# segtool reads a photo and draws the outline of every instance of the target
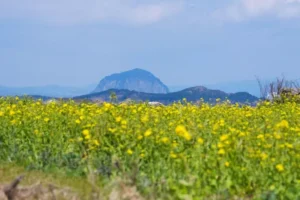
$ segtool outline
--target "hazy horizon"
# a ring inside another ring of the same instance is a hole
[[[93,91],[98,86],[99,82],[97,83],[93,83],[85,85],[76,86],[52,84],[52,85],[23,86],[8,86],[0,85],[0,91],[2,88],[2,93],[7,95],[8,94],[14,95],[29,94],[39,95],[40,94],[48,94],[45,96],[60,96],[60,95],[68,97],[74,95],[80,95],[87,94]],[[220,90],[228,93],[243,92],[247,92],[255,96],[260,96],[259,84],[257,80],[242,80],[240,81],[219,82],[212,84],[208,84],[186,85],[182,84],[176,85],[166,85],[170,92],[175,92],[180,91],[185,89],[199,86],[203,86],[209,89]],[[274,80],[264,80],[260,79],[264,85],[265,84]],[[1,90],[0,93],[1,95]]]

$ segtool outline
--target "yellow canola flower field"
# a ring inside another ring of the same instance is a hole
[[[145,103],[135,104],[120,104],[116,105],[109,103],[98,105],[89,103],[61,102],[52,102],[45,105],[41,100],[36,101],[28,99],[2,98],[0,102],[0,162],[5,163],[12,162],[33,169],[47,170],[53,168],[77,175],[86,175],[91,172],[100,177],[103,184],[118,177],[135,173],[135,183],[139,191],[146,197],[156,194],[156,198],[167,199],[245,199],[249,198],[260,199],[267,199],[272,197],[280,199],[300,199],[300,105],[292,102],[281,104],[261,103],[255,107],[226,103],[221,103],[213,106],[205,103],[194,105],[186,102],[173,104],[168,106],[150,106]]]

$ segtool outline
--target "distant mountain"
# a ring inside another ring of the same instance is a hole
[[[83,87],[66,87],[62,86],[48,85],[50,86],[46,86],[26,87],[10,87],[0,86],[0,96],[12,96],[33,95],[48,96],[60,98],[65,98],[77,96],[89,93],[95,88],[95,85],[90,85]]]
[[[260,90],[259,85],[257,80],[242,80],[244,81],[239,81],[227,82],[212,84],[204,85],[212,89],[219,89],[228,93],[243,92],[247,92],[251,94],[256,96],[260,96]],[[263,84],[265,84],[268,82],[264,80],[263,79]]]
[[[111,89],[106,91],[75,97],[73,98],[76,100],[81,100],[85,99],[95,101],[110,101],[110,97],[112,92],[116,94],[118,101],[125,101],[129,99],[136,101],[157,101],[165,104],[169,104],[184,99],[182,98],[186,98],[188,102],[189,101],[195,102],[200,100],[202,98],[207,102],[215,102],[216,99],[219,98],[222,100],[228,99],[234,103],[238,102],[239,103],[247,103],[245,102],[253,103],[259,100],[258,98],[250,94],[245,92],[233,93],[226,93],[222,91],[218,90],[211,90],[204,87],[200,86],[198,87],[194,87],[190,88],[177,92],[162,94],[146,93],[127,90],[121,89],[122,90],[115,89]]]
[[[206,88],[221,90],[227,93],[246,92],[247,92],[255,96],[260,96],[260,89],[257,80],[243,80],[241,81],[223,82],[212,84],[203,84],[203,86],[208,87]],[[181,85],[176,86],[168,85],[170,92],[175,92],[183,90],[184,88],[188,88],[190,86],[185,85],[179,86]],[[264,85],[268,82],[264,80],[263,79],[263,83]]]
[[[151,93],[156,93],[154,94],[163,93],[168,93],[169,91],[167,86],[163,84],[160,80],[151,73],[145,70],[139,69],[132,69],[134,70],[126,71],[121,73],[113,74],[102,79],[96,88],[93,92],[93,93],[97,93],[105,91],[111,89],[122,89],[140,92]]]
[[[168,85],[169,91],[170,92],[177,92],[185,89],[190,87],[192,86],[182,85]]]

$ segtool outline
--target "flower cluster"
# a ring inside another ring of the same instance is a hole
[[[117,159],[118,163],[122,163],[122,172],[126,173],[133,169],[133,163],[138,163],[139,169],[137,183],[144,193],[151,192],[147,190],[145,184],[151,184],[158,195],[170,194],[172,199],[177,199],[189,194],[191,198],[202,197],[212,197],[225,191],[233,197],[255,196],[260,198],[262,194],[271,190],[281,199],[289,198],[298,199],[300,187],[300,105],[292,102],[281,104],[260,103],[257,107],[243,106],[235,104],[219,103],[214,106],[203,103],[196,105],[186,102],[182,103],[178,102],[168,106],[151,106],[145,103],[133,104],[117,104],[105,103],[100,105],[88,103],[62,102],[43,103],[40,99],[36,101],[27,99],[0,98],[0,162],[17,162],[23,165],[43,169],[47,167],[54,167],[86,173],[86,167],[92,167],[96,171],[103,168],[113,170],[112,160]],[[105,182],[109,177],[99,172]],[[166,180],[164,184],[159,184],[161,180]]]

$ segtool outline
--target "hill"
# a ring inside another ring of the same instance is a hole
[[[234,103],[238,102],[239,103],[243,103],[247,102],[252,103],[257,102],[258,98],[250,94],[245,92],[231,93],[226,93],[222,91],[218,90],[210,90],[205,87],[199,86],[197,87],[188,88],[178,92],[163,94],[146,93],[127,90],[121,89],[122,90],[115,89],[111,89],[106,91],[75,97],[73,98],[76,100],[85,99],[95,101],[110,101],[110,97],[112,92],[116,94],[118,101],[125,101],[129,99],[136,101],[156,101],[160,102],[164,104],[169,104],[181,100],[185,98],[189,101],[195,102],[203,98],[204,101],[209,102],[215,102],[215,100],[219,98],[222,100],[230,99],[229,100]]]
[[[102,79],[96,88],[93,92],[93,93],[97,93],[112,89],[122,89],[148,93],[168,93],[168,87],[164,84],[156,77],[151,73],[145,70],[139,69],[132,69],[134,70],[127,71],[120,73],[113,74]]]

